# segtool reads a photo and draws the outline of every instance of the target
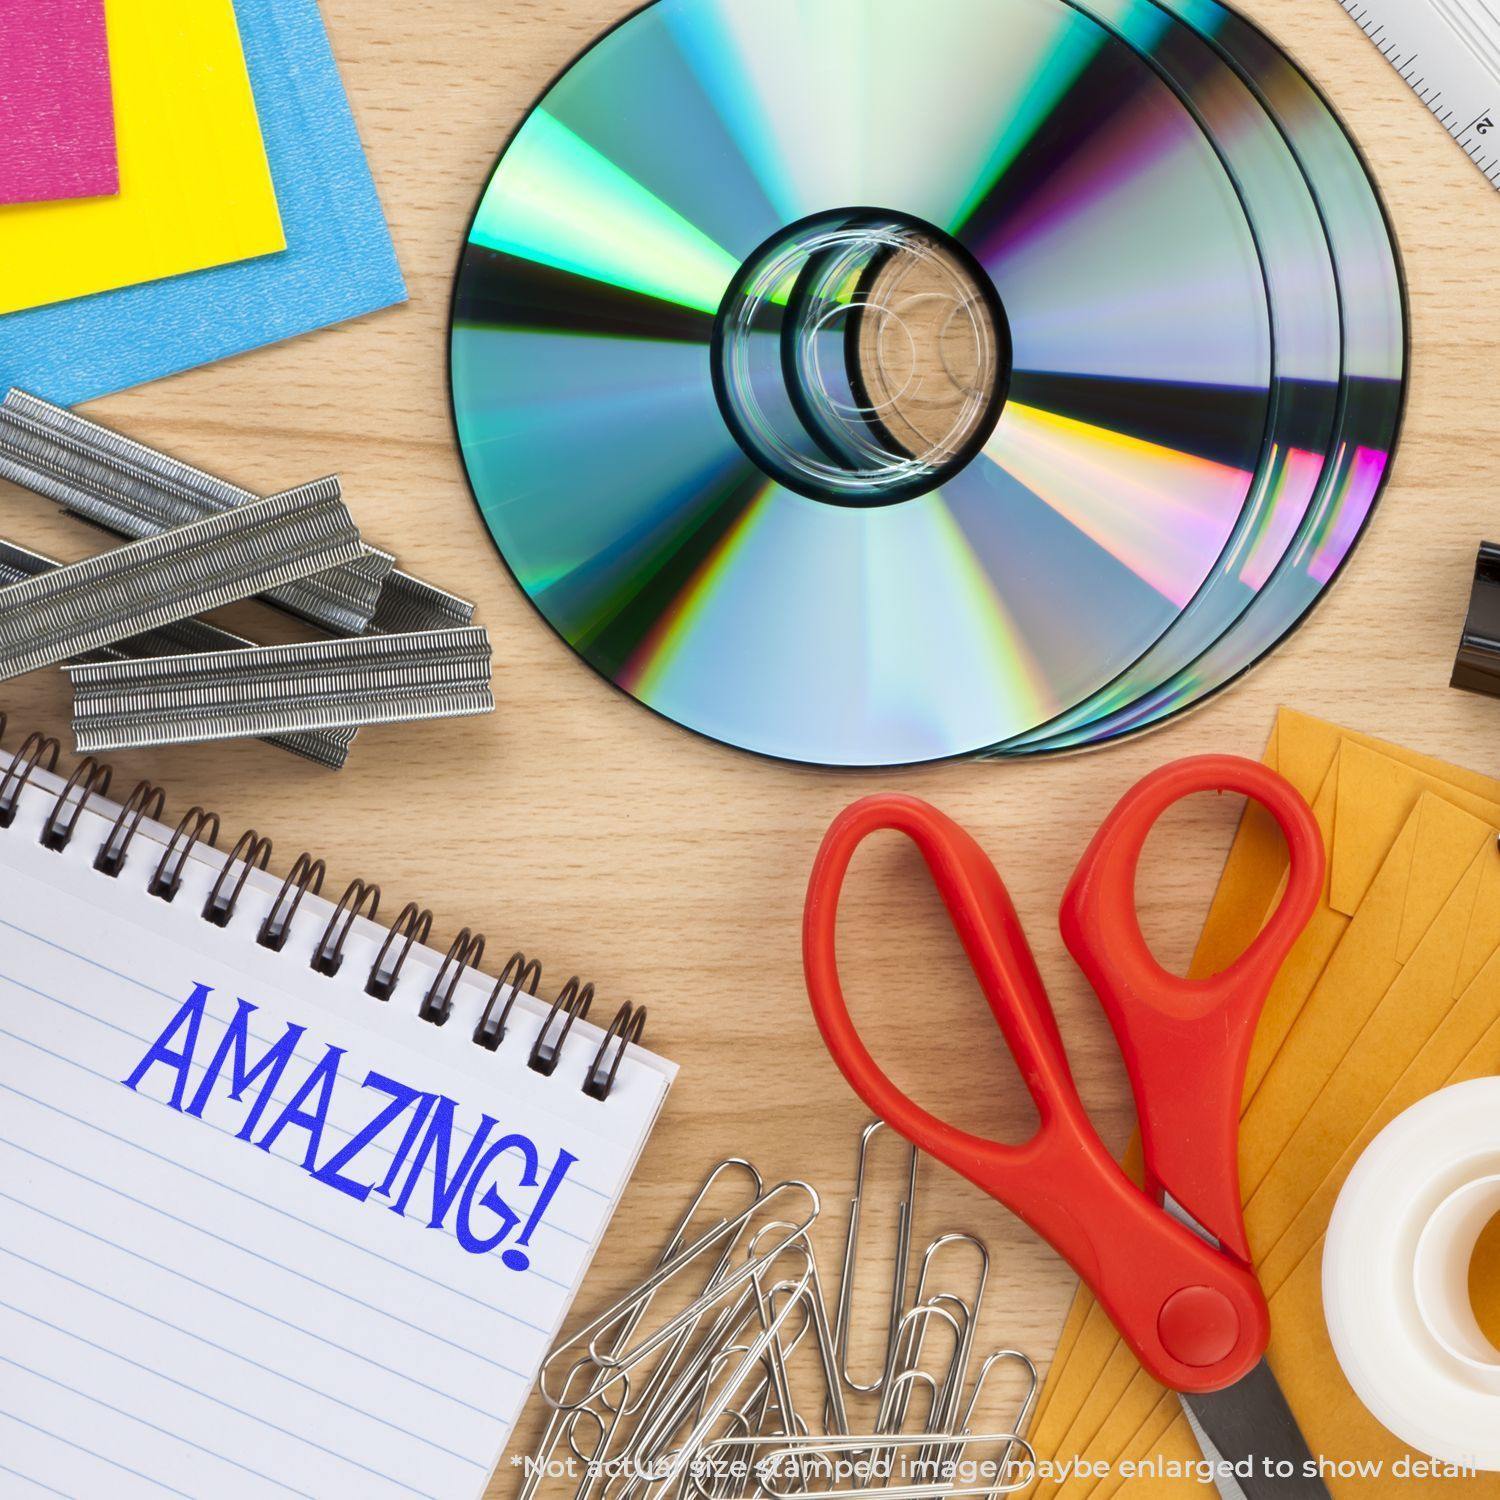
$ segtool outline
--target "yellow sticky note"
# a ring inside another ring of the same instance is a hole
[[[106,9],[121,190],[115,197],[0,206],[0,314],[284,250],[285,241],[231,0],[107,0]]]

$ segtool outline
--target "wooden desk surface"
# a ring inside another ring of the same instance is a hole
[[[1367,151],[1399,231],[1409,280],[1414,366],[1408,420],[1392,486],[1346,578],[1307,626],[1249,680],[1174,728],[1102,754],[1037,764],[951,766],[897,775],[830,774],[761,762],[692,737],[631,704],[579,664],[533,612],[498,563],[467,491],[450,428],[445,380],[449,284],[474,202],[498,148],[551,77],[627,7],[619,0],[322,0],[410,289],[410,305],[100,401],[92,410],[130,433],[265,492],[336,470],[365,533],[415,571],[475,599],[496,643],[498,715],[483,720],[363,733],[347,771],[335,777],[250,744],[117,757],[117,786],[148,770],[172,791],[169,812],[200,801],[275,838],[278,870],[307,845],[328,857],[332,889],[359,872],[433,906],[442,944],[464,922],[546,957],[554,982],[575,965],[614,996],[650,1004],[649,1042],[683,1064],[680,1080],[580,1306],[628,1283],[708,1162],[728,1152],[752,1156],[768,1175],[806,1175],[827,1190],[829,1241],[841,1230],[861,1109],[820,1048],[801,983],[797,930],[808,865],[828,819],[853,797],[889,785],[930,798],[963,821],[996,856],[1039,954],[1082,1087],[1109,1142],[1123,1146],[1133,1122],[1107,1024],[1056,938],[1056,900],[1097,821],[1139,774],[1170,757],[1210,750],[1258,754],[1281,701],[1492,771],[1500,762],[1500,705],[1447,688],[1478,539],[1500,530],[1500,409],[1491,398],[1498,330],[1482,291],[1500,272],[1500,201],[1332,0],[1243,0],[1327,90]],[[850,989],[900,1078],[934,1108],[978,1129],[1021,1132],[1030,1110],[915,857],[895,840],[862,856],[846,931]],[[986,1334],[1047,1356],[1073,1287],[1065,1268],[997,1206],[937,1168],[927,1172],[919,1229],[974,1228],[996,1257]],[[1160,953],[1185,956],[1218,871],[1233,809],[1213,805],[1187,811],[1155,846],[1145,896]],[[69,558],[91,550],[87,531],[0,484],[2,534]],[[1,703],[16,725],[67,733],[62,678],[45,672],[7,685]],[[510,1494],[516,1480],[502,1467],[490,1493]]]

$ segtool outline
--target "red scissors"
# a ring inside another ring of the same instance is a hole
[[[1167,765],[1135,785],[1104,822],[1067,887],[1061,906],[1061,934],[1106,1010],[1127,1065],[1143,1137],[1145,1190],[1132,1183],[1095,1132],[1079,1097],[1040,975],[1001,877],[978,843],[951,819],[920,799],[891,793],[858,801],[833,821],[814,865],[804,917],[804,964],[813,1011],[832,1056],[862,1100],[899,1132],[1013,1210],[1074,1266],[1147,1370],[1166,1386],[1194,1397],[1244,1384],[1245,1396],[1270,1383],[1273,1410],[1249,1413],[1260,1454],[1268,1451],[1266,1422],[1290,1423],[1299,1455],[1307,1453],[1263,1356],[1270,1328],[1266,1303],[1252,1271],[1238,1185],[1237,1134],[1246,1060],[1261,1008],[1278,969],[1315,909],[1323,883],[1325,850],[1307,802],[1287,781],[1263,765],[1236,757],[1204,756]],[[957,1129],[919,1106],[896,1086],[865,1047],[850,1017],[836,971],[835,928],[840,889],[856,846],[876,830],[898,830],[918,845],[1039,1112],[1040,1127],[1024,1145],[1004,1144]],[[1147,835],[1168,806],[1206,790],[1238,792],[1264,805],[1282,829],[1291,859],[1284,893],[1271,920],[1234,964],[1212,977],[1188,980],[1165,971],[1150,953],[1135,911],[1135,875]],[[1224,1414],[1224,1402],[1188,1400],[1191,1415]]]

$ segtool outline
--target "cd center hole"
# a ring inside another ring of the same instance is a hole
[[[748,455],[776,480],[804,494],[836,504],[863,506],[894,503],[934,489],[971,460],[987,440],[1003,406],[1010,375],[1010,331],[992,283],[959,243],[931,225],[897,215],[852,211],[818,217],[782,232],[747,261],[720,308],[714,347],[715,387],[727,422]]]
[[[968,269],[935,245],[918,243],[895,254],[874,279],[860,305],[853,355],[868,397],[868,411],[884,425],[890,441],[906,454],[938,464],[967,446],[989,406],[1001,374],[998,336],[990,307]]]

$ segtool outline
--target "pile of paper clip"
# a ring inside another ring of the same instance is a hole
[[[14,388],[0,402],[0,478],[10,479],[126,543],[65,567],[10,541],[0,541],[0,680],[47,666],[65,664],[74,692],[74,728],[79,752],[254,736],[333,769],[342,767],[359,726],[492,712],[491,648],[469,602],[399,570],[393,556],[364,542],[333,476],[265,498]],[[253,597],[334,638],[260,647],[196,616]]]
[[[880,1496],[884,1500],[1003,1495],[1027,1486],[1035,1459],[1024,1435],[1037,1392],[1037,1373],[1029,1358],[1015,1349],[997,1349],[976,1359],[975,1346],[989,1266],[986,1245],[969,1233],[940,1234],[922,1251],[910,1297],[918,1157],[912,1148],[897,1213],[895,1254],[883,1359],[862,1379],[848,1368],[866,1167],[878,1121],[862,1132],[837,1298],[829,1303],[812,1244],[822,1205],[814,1186],[794,1179],[766,1188],[754,1165],[734,1157],[712,1167],[640,1285],[551,1350],[539,1386],[551,1410],[541,1443],[526,1465],[521,1500],[568,1490],[580,1500],[799,1500],[813,1495]],[[1008,1366],[1014,1414],[1003,1431],[976,1431],[981,1397]],[[971,1262],[957,1291],[947,1262],[960,1256]]]

